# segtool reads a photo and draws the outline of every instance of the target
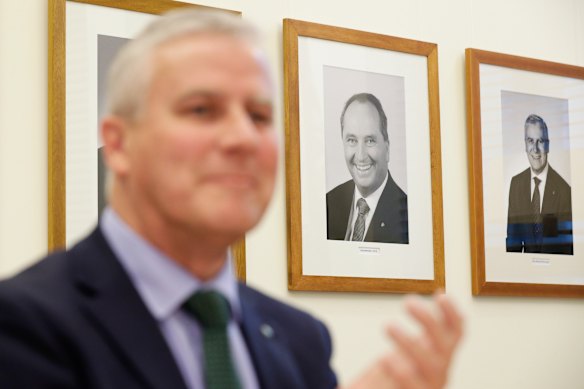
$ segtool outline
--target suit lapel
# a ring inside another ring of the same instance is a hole
[[[250,352],[261,388],[277,388],[282,389],[301,388],[305,387],[299,379],[300,374],[297,370],[294,359],[284,341],[280,335],[277,327],[270,322],[269,318],[261,314],[261,307],[257,306],[255,299],[247,287],[240,285],[240,295],[242,306],[242,329],[248,348]]]
[[[365,236],[365,241],[385,240],[384,238],[391,235],[390,227],[392,224],[397,222],[396,215],[397,217],[397,211],[395,202],[391,195],[390,181],[391,179],[388,172],[388,180],[383,190],[372,218]]]
[[[557,179],[557,174],[548,164],[548,173],[546,181],[546,185],[544,190],[544,194],[541,212],[543,214],[556,213],[558,208],[557,203],[558,196],[557,195],[557,186],[558,188]]]
[[[365,241],[390,242],[398,243],[408,242],[408,231],[407,226],[408,220],[407,215],[401,215],[400,213],[404,208],[407,213],[407,205],[400,203],[400,191],[388,170],[388,178],[377,205],[366,234]],[[406,224],[406,228],[402,228],[402,223]]]
[[[147,386],[155,389],[178,388],[186,388],[180,372],[154,318],[150,314],[134,287],[100,232],[97,228],[90,237],[70,251],[77,257],[73,259],[74,273],[79,291],[81,304],[101,332],[108,343],[119,352],[120,356],[144,383]]]
[[[522,197],[521,201],[519,202],[519,206],[521,210],[519,214],[522,215],[531,215],[533,211],[531,205],[532,200],[531,183],[531,175],[530,168],[529,168],[523,172],[523,178],[519,181],[522,186],[519,191]]]

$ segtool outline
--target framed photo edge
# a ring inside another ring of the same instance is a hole
[[[174,9],[185,7],[197,8],[203,10],[213,10],[240,15],[242,12],[169,0],[153,0],[128,2],[123,0],[49,0],[48,10],[48,134],[48,251],[65,248],[66,236],[66,66],[66,2],[72,2],[95,5],[145,13],[158,14]],[[232,246],[234,261],[234,269],[239,280],[246,281],[246,264],[245,237]]]
[[[471,241],[472,295],[477,296],[513,296],[536,297],[584,297],[584,285],[495,282],[490,282],[486,280],[484,233],[483,187],[482,164],[480,85],[479,64],[486,64],[515,69],[584,80],[584,67],[482,50],[467,47],[465,51],[467,118],[469,196]]]
[[[436,44],[303,21],[292,19],[283,19],[284,70],[284,95],[286,150],[286,203],[288,230],[288,289],[296,291],[369,292],[382,293],[413,293],[430,294],[445,287],[442,199],[440,131],[437,46]],[[429,125],[432,199],[433,251],[434,279],[430,280],[319,276],[303,275],[302,260],[302,235],[299,124],[298,46],[298,36],[303,36],[418,55],[427,57]]]

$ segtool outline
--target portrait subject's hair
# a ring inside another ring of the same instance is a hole
[[[387,118],[385,114],[382,106],[380,102],[373,94],[367,93],[359,93],[350,97],[345,104],[342,112],[340,120],[341,126],[341,134],[343,134],[344,126],[344,117],[347,109],[352,103],[356,101],[362,103],[368,102],[372,104],[376,109],[379,115],[380,121],[380,130],[385,141],[389,141],[387,129]]]
[[[240,39],[260,51],[260,35],[257,29],[237,16],[222,12],[202,11],[190,8],[185,8],[168,12],[150,24],[134,39],[128,42],[120,51],[114,60],[108,74],[106,108],[106,113],[116,115],[132,120],[138,116],[143,103],[149,89],[153,73],[153,58],[157,49],[168,42],[188,36],[207,34],[224,35]]]
[[[533,125],[538,124],[541,129],[543,130],[545,138],[548,139],[548,129],[547,125],[543,119],[539,116],[535,114],[530,114],[526,119],[524,126],[524,130],[527,130],[528,125]]]

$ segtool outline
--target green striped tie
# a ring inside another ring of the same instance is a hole
[[[187,300],[184,306],[187,311],[194,315],[202,327],[203,336],[205,381],[207,389],[237,389],[241,388],[234,366],[230,351],[229,343],[227,335],[227,327],[230,317],[230,307],[228,302],[220,293],[213,291],[201,291],[196,293]]]

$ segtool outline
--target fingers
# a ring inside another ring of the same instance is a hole
[[[409,298],[406,303],[407,310],[422,326],[429,339],[439,352],[447,354],[451,354],[462,335],[462,317],[453,304],[444,294],[436,293],[434,298],[435,302],[438,307],[438,314],[434,313],[417,298]]]
[[[418,297],[409,297],[406,301],[406,308],[412,317],[413,317],[421,324],[428,339],[437,350],[441,353],[446,353],[448,350],[448,342],[445,338],[444,330],[443,326],[435,315],[423,303]]]
[[[408,334],[396,325],[390,325],[387,329],[388,334],[389,334],[402,354],[406,354],[407,358],[411,359],[418,373],[425,377],[431,377],[435,375],[436,370],[440,368],[438,360],[433,356],[431,346],[426,340],[425,338],[416,338]]]
[[[360,375],[357,380],[352,383],[347,389],[369,389],[373,388],[396,389],[402,389],[402,386],[398,385],[392,376],[393,374],[391,368],[392,362],[390,362],[388,358],[389,354],[380,358]]]
[[[409,359],[395,352],[384,356],[380,361],[380,365],[382,369],[388,377],[391,377],[391,381],[396,388],[403,389],[426,389],[427,387],[421,378],[416,368]]]
[[[438,309],[433,311],[420,300],[416,298],[408,298],[406,302],[407,311],[421,324],[422,332],[417,335],[410,335],[394,324],[388,327],[388,333],[394,341],[396,348],[391,359],[396,365],[387,368],[388,374],[392,375],[400,386],[407,389],[420,387],[425,388],[443,388],[447,381],[449,367],[453,353],[462,335],[462,317],[445,295],[436,295],[435,300]]]
[[[463,320],[462,316],[458,311],[452,301],[443,294],[435,294],[435,300],[441,311],[443,315],[445,321],[448,327],[460,337],[463,332]]]
[[[363,389],[381,387],[394,389],[442,389],[447,381],[448,371],[454,351],[462,336],[462,328],[463,320],[461,315],[447,297],[438,294],[434,297],[437,308],[434,312],[419,300],[410,298],[406,302],[406,307],[410,314],[420,323],[422,330],[421,334],[410,335],[394,324],[387,328],[388,334],[394,341],[396,348],[377,360],[360,378],[351,388]]]

